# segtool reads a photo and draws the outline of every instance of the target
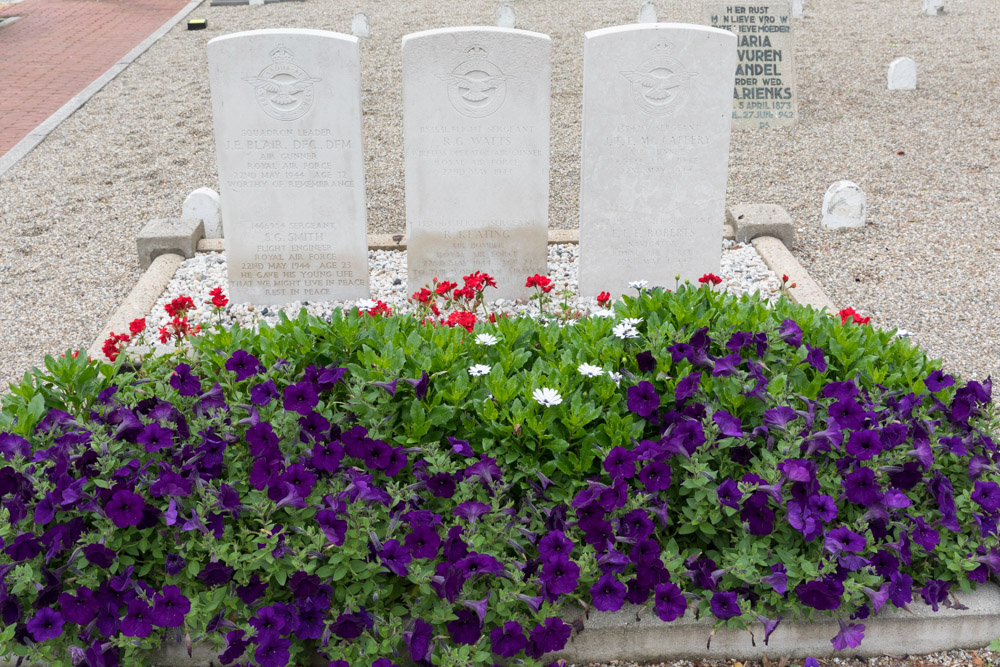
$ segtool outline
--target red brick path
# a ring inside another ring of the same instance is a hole
[[[6,6],[0,1],[0,17],[19,16],[20,20],[0,27],[0,157],[43,121],[86,87],[184,7],[189,0],[29,0]]]

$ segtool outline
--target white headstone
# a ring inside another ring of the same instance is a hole
[[[181,217],[184,218],[201,220],[204,224],[205,238],[223,238],[223,232],[221,217],[221,201],[219,195],[211,188],[203,187],[197,189],[190,193],[183,203]]]
[[[786,0],[713,0],[704,4],[707,24],[734,32],[738,38],[739,62],[735,76],[733,118],[733,129],[777,128],[794,125],[797,121],[797,104],[793,29],[791,19],[791,4]]]
[[[248,4],[252,6],[262,6],[265,4],[265,0],[248,0]]]
[[[638,23],[657,23],[658,19],[657,6],[650,0],[646,0],[640,7],[637,20]]]
[[[922,13],[926,15],[933,16],[942,15],[944,12],[944,0],[923,0]]]
[[[901,57],[892,61],[888,69],[887,78],[887,85],[889,90],[912,90],[916,89],[917,83],[917,67],[915,62],[911,58],[905,57]]]
[[[370,28],[367,16],[361,12],[357,12],[352,19],[351,30],[352,34],[357,37],[370,37]]]
[[[857,184],[850,181],[839,181],[830,186],[824,196],[822,208],[822,228],[833,229],[863,227],[866,221],[866,195]]]
[[[509,4],[504,3],[504,4],[499,5],[497,12],[497,27],[515,29],[516,21],[515,9]]]
[[[792,0],[791,9],[791,13],[794,18],[798,18],[802,16],[804,12],[803,0]]]
[[[649,284],[673,288],[675,274],[692,281],[708,272],[720,272],[732,106],[732,83],[737,60],[735,35],[727,31],[696,25],[663,23],[614,27],[585,33],[579,268],[580,293],[593,296],[604,290],[616,295],[627,291],[630,280],[647,280]]]
[[[532,32],[498,28],[447,28],[411,34],[403,37],[402,54],[406,210],[408,249],[408,292],[414,292],[436,277],[461,283],[461,276],[480,270],[496,278],[499,289],[487,293],[500,299],[527,296],[526,277],[547,271],[551,43],[548,36]]]
[[[216,38],[207,44],[230,293],[233,302],[266,304],[368,297],[366,218],[361,134],[360,70],[358,38],[333,32],[301,29],[272,29],[237,33]]]

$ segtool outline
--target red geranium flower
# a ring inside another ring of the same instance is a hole
[[[710,283],[713,285],[717,285],[721,283],[722,279],[718,276],[711,273],[707,273],[698,279],[698,283],[706,284]]]
[[[608,292],[604,291],[598,295],[597,300],[598,304],[603,307],[609,303],[611,299],[611,295]]]
[[[145,318],[137,318],[130,323],[130,334],[135,335],[141,333],[145,329],[146,325]]]
[[[457,287],[457,283],[449,281],[443,281],[435,286],[435,293],[439,295],[447,295],[453,288]]]
[[[168,315],[173,318],[178,317],[185,317],[187,311],[190,310],[197,309],[192,299],[189,297],[181,295],[175,298],[168,304],[164,307]]]
[[[851,319],[855,324],[868,324],[870,321],[870,317],[863,317],[851,307],[849,307],[840,311],[838,314],[840,316],[842,325],[846,324]]]
[[[528,276],[525,287],[538,287],[542,292],[546,293],[550,292],[553,287],[552,281],[548,277],[537,274],[529,277]]]
[[[476,322],[476,316],[473,312],[463,311],[454,311],[449,316],[446,322],[449,327],[461,326],[471,333]]]
[[[212,297],[211,302],[213,306],[220,309],[224,307],[228,304],[229,300],[223,295],[221,285],[208,292]]]
[[[104,343],[102,347],[102,352],[107,356],[110,361],[114,362],[121,353],[125,345],[130,339],[129,334],[116,334],[113,332],[109,332],[109,336]]]

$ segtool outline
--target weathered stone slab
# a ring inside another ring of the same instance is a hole
[[[582,294],[595,295],[604,290],[615,296],[626,291],[631,280],[647,280],[650,284],[673,288],[675,274],[692,281],[707,272],[719,272],[720,267],[730,135],[732,82],[736,63],[736,37],[730,32],[702,26],[664,23],[613,27],[586,33],[584,50],[583,139],[581,189],[579,286]]]
[[[231,34],[213,39],[207,44],[230,292],[233,302],[265,304],[362,298],[369,296],[366,237],[366,216],[362,154],[359,50],[357,37],[317,30],[273,29]]]
[[[637,23],[658,23],[658,13],[656,5],[650,0],[648,0],[640,6],[637,19]]]
[[[503,28],[510,28],[512,29],[516,27],[516,14],[512,5],[504,3],[497,8],[497,26]]]
[[[822,214],[821,227],[828,229],[834,229],[863,227],[866,222],[867,206],[865,193],[857,184],[845,180],[837,182],[830,186],[824,196],[822,207]]]
[[[434,278],[456,280],[475,271],[484,271],[495,277],[500,289],[489,293],[500,298],[527,296],[526,276],[546,272],[548,207],[550,76],[551,43],[547,36],[525,31],[497,28],[450,28],[409,34],[403,38],[402,48],[406,207],[408,251],[408,291],[415,291]]]
[[[794,125],[797,121],[797,105],[794,46],[790,4],[786,1],[762,0],[735,0],[723,2],[713,0],[705,4],[706,24],[732,31],[738,36],[738,63],[733,94],[733,129],[777,128]]]
[[[155,258],[164,254],[175,254],[188,258],[194,257],[198,242],[204,235],[204,226],[201,220],[182,218],[167,218],[150,220],[137,235],[137,249],[140,268],[146,270]]]
[[[351,31],[354,36],[363,38],[370,37],[370,28],[369,21],[366,14],[359,12],[352,17]]]
[[[922,5],[922,13],[929,16],[936,16],[944,14],[944,0],[923,0]]]
[[[900,57],[892,61],[888,69],[887,76],[887,88],[890,90],[915,90],[917,86],[917,67],[915,61],[907,57]]]

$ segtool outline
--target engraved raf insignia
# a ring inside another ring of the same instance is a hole
[[[447,74],[437,74],[438,78],[447,83],[449,100],[456,110],[467,117],[480,118],[487,116],[498,110],[504,101],[506,93],[506,81],[514,77],[505,74],[494,64],[486,59],[486,51],[475,45],[466,52],[469,57]]]
[[[305,115],[312,106],[314,97],[313,84],[322,79],[310,77],[307,73],[292,62],[294,54],[282,44],[270,52],[273,63],[259,73],[258,77],[247,77],[242,79],[255,87],[255,95],[259,106],[267,115],[279,120],[295,120]]]
[[[698,74],[687,70],[681,63],[667,54],[671,47],[667,44],[660,44],[653,50],[657,53],[634,70],[620,72],[631,84],[631,92],[633,99],[640,108],[650,114],[662,115],[671,111],[680,99],[689,81]]]

